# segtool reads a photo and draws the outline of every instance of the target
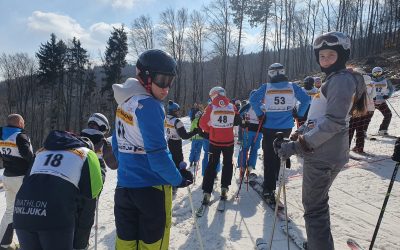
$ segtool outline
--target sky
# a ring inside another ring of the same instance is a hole
[[[202,6],[209,4],[211,0],[196,1],[180,0],[82,0],[51,0],[0,0],[0,31],[2,35],[0,38],[0,53],[12,54],[21,52],[25,52],[32,56],[38,51],[40,44],[47,42],[50,38],[50,33],[55,33],[58,38],[66,41],[71,40],[74,36],[80,39],[83,48],[87,49],[92,59],[98,60],[100,53],[104,53],[106,43],[109,37],[113,26],[120,27],[122,23],[129,29],[133,20],[141,15],[150,15],[153,19],[153,23],[157,23],[160,13],[168,8],[179,9],[183,7],[187,8],[189,12],[194,9],[201,10]],[[253,32],[255,34],[248,33],[244,42],[246,51],[257,50],[258,35]]]

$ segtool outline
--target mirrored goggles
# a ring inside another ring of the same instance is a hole
[[[327,46],[331,46],[340,45],[338,37],[331,35],[327,35],[325,36],[321,36],[317,38],[314,42],[313,47],[314,49],[318,49],[322,47],[325,43]]]
[[[268,70],[268,73],[270,77],[274,77],[279,74],[280,75],[285,75],[285,69],[271,69],[273,70]]]
[[[171,88],[172,86],[173,81],[175,77],[176,76],[161,74],[157,74],[152,78],[152,82],[158,86],[158,87],[163,88]]]

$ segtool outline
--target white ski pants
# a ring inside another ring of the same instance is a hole
[[[3,182],[5,194],[6,202],[6,210],[2,218],[0,228],[0,241],[3,247],[8,247],[12,242],[12,236],[11,241],[8,239],[3,239],[5,235],[10,235],[10,233],[6,230],[13,230],[12,226],[8,226],[13,223],[13,216],[14,204],[16,195],[22,184],[24,176],[20,176],[12,177],[3,176]],[[11,231],[11,235],[13,234]]]

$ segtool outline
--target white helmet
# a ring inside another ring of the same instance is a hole
[[[279,63],[274,63],[270,65],[268,69],[268,74],[270,78],[272,78],[278,75],[285,75],[285,69],[283,65]]]
[[[215,97],[220,96],[226,96],[226,92],[225,89],[219,86],[215,86],[217,87],[214,87],[210,90],[209,95],[212,101]]]
[[[374,67],[372,70],[372,76],[374,77],[378,77],[382,75],[383,73],[383,69],[380,67]]]
[[[94,113],[89,117],[88,121],[88,125],[92,122],[96,123],[97,127],[98,126],[100,131],[104,133],[108,132],[110,129],[109,123],[108,120],[103,114],[99,113]]]
[[[314,40],[313,47],[314,50],[317,50],[324,46],[331,47],[339,45],[340,46],[345,50],[349,50],[351,48],[351,44],[350,37],[346,34],[341,32],[335,31],[331,31],[333,32],[328,32],[323,34],[319,36]]]

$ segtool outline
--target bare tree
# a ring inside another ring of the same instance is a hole
[[[155,48],[154,40],[154,36],[155,32],[152,20],[150,16],[141,15],[141,16],[135,19],[132,24],[131,30],[129,31],[130,37],[130,46],[134,53],[138,56],[143,52],[147,50]]]
[[[176,78],[173,88],[174,99],[179,102],[181,95],[180,91],[182,76],[183,62],[185,58],[185,46],[184,42],[188,17],[187,9],[183,8],[178,10],[176,13],[173,9],[170,8],[161,13],[160,17],[161,21],[160,43],[174,58],[177,62],[178,70],[177,80]]]
[[[206,35],[206,21],[205,16],[198,11],[194,10],[190,16],[190,29],[188,30],[186,42],[187,44],[187,53],[191,63],[192,73],[192,98],[195,103],[198,99],[204,102],[204,95],[203,91],[204,87],[204,62],[205,58],[204,53],[204,46]]]
[[[231,12],[229,8],[228,0],[215,0],[208,5],[209,6],[204,7],[209,25],[210,35],[208,39],[211,43],[213,48],[214,55],[221,60],[219,71],[220,75],[220,79],[222,87],[226,88],[227,84],[229,57],[230,50],[232,49],[232,29]]]

